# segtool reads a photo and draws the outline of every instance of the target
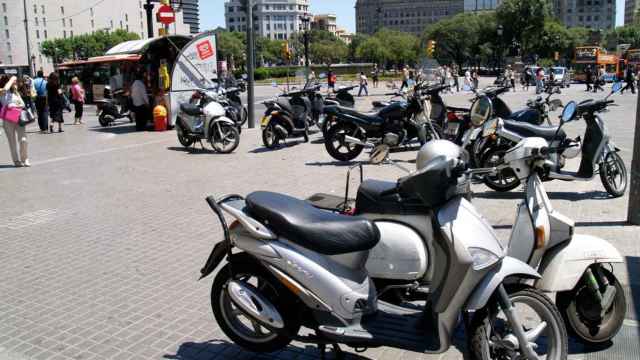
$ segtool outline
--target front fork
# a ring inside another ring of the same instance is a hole
[[[588,267],[582,277],[582,281],[591,291],[591,292],[597,301],[601,306],[600,313],[600,318],[602,319],[613,303],[616,293],[616,288],[610,284],[607,278],[603,273],[601,268],[601,264],[597,263],[589,267]],[[601,289],[604,289],[603,293]]]
[[[525,331],[517,315],[507,292],[503,284],[500,284],[498,288],[498,300],[500,308],[501,308],[508,320],[516,339],[508,339],[511,335],[507,335],[503,341],[505,342],[508,348],[513,348],[514,351],[516,347],[519,347],[521,352],[529,359],[532,360],[539,359],[537,354],[533,348]]]

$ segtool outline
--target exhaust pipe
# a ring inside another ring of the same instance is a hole
[[[361,141],[361,140],[351,136],[345,135],[345,142],[349,143],[363,146],[368,148],[372,148],[373,146],[373,144],[368,143]]]
[[[249,284],[233,280],[227,284],[227,290],[231,300],[243,313],[269,328],[280,330],[284,328],[284,320],[273,304],[263,296],[259,292],[256,288]]]

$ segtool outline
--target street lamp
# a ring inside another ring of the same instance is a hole
[[[496,57],[496,65],[498,69],[499,72],[500,68],[500,50],[502,38],[504,32],[504,28],[500,23],[497,28],[497,37],[496,52],[497,50],[498,54]]]
[[[301,18],[303,34],[304,51],[305,61],[305,74],[307,83],[309,79],[310,69],[309,50],[310,44],[310,35],[309,31],[311,18],[308,14],[303,15]]]

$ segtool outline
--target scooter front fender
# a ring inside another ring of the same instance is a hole
[[[571,240],[548,251],[544,256],[539,268],[542,278],[536,283],[536,287],[546,292],[557,292],[570,290],[574,288],[587,268],[594,263],[623,263],[623,258],[617,249],[607,241],[590,235],[574,235]]]
[[[506,278],[513,276],[522,278],[533,279],[540,279],[540,274],[527,264],[515,258],[507,256],[502,260],[500,264],[489,271],[478,285],[469,298],[465,307],[465,311],[475,311],[484,308],[493,294],[497,290],[498,286],[504,282]]]
[[[232,126],[237,126],[237,124],[232,120],[225,116],[220,116],[222,117],[213,118],[209,120],[205,123],[205,137],[208,138],[210,137],[212,126],[218,123],[223,123]]]

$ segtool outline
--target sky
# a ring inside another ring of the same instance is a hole
[[[346,29],[351,32],[355,32],[355,0],[311,0],[311,12],[315,14],[329,13],[333,13],[337,15],[337,25]],[[225,0],[199,0],[200,12],[200,24],[201,30],[215,29],[219,26],[225,27],[224,10],[224,4]]]
[[[311,0],[311,11],[316,14],[325,13],[333,13],[337,15],[337,22],[339,27],[345,28],[351,32],[355,32],[355,0]],[[225,26],[224,13],[224,4],[225,0],[199,0],[200,8],[200,23],[202,30],[212,29],[221,26]],[[625,0],[616,0],[616,26],[622,26],[624,21],[624,14]]]

